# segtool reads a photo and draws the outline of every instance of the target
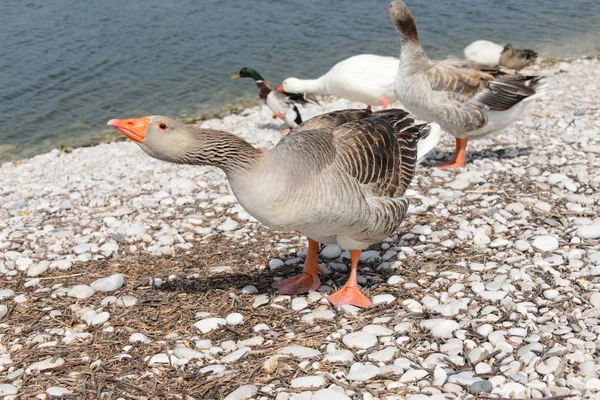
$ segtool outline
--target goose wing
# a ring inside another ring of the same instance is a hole
[[[370,117],[346,123],[334,128],[333,133],[336,150],[336,163],[346,172],[375,196],[384,197],[402,196],[413,177],[417,160],[417,144],[419,139],[427,136],[430,128],[426,125],[415,125],[413,119],[408,117],[407,111],[397,109],[391,109],[373,113]]]
[[[462,102],[466,102],[485,89],[489,82],[493,81],[495,77],[503,74],[498,66],[493,66],[462,59],[450,59],[439,61],[432,61],[429,66],[424,71],[425,76],[432,89],[436,91],[444,92],[450,100],[456,100]]]

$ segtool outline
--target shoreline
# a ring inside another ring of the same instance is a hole
[[[214,119],[220,120],[230,115],[243,115],[247,110],[251,110],[264,106],[257,97],[255,103],[245,102],[234,105],[227,109],[190,118],[175,117],[175,119],[187,124],[195,124]],[[80,148],[92,147],[108,143],[125,141],[128,139],[118,136],[114,139],[102,140],[101,141],[93,140],[85,144],[73,147],[68,143],[64,143],[59,147],[27,157],[10,160],[0,160],[0,165],[13,162],[22,162],[27,159],[58,150],[65,149],[69,151]],[[561,62],[570,63],[576,60],[597,59],[600,55],[582,55],[582,56],[570,58],[545,58],[535,63],[535,69],[530,68],[523,70],[532,73],[538,73],[545,70],[551,69]],[[334,101],[335,97],[326,95],[319,95],[318,98],[321,103]],[[303,115],[304,120],[308,119]],[[7,143],[6,146],[12,146]],[[253,87],[248,90],[253,90]],[[173,116],[169,115],[168,116],[173,118]]]
[[[332,308],[324,297],[346,282],[349,255],[337,246],[328,246],[319,253],[324,273],[319,291],[306,295],[282,296],[270,286],[275,279],[298,273],[306,255],[305,239],[296,232],[275,232],[260,225],[238,205],[222,172],[214,168],[170,164],[150,158],[133,142],[113,142],[62,153],[57,150],[0,167],[0,388],[6,399],[46,396],[206,399],[304,400],[331,399],[429,400],[474,399],[476,394],[491,393],[501,397],[534,398],[571,395],[585,400],[600,396],[600,372],[596,357],[600,325],[600,58],[560,62],[540,72],[550,75],[550,90],[528,106],[521,118],[502,133],[470,143],[466,167],[453,172],[431,168],[453,150],[453,137],[443,134],[441,143],[419,167],[406,195],[411,203],[406,220],[395,234],[364,252],[359,267],[361,291],[377,304],[373,309]],[[256,146],[270,147],[279,141],[281,125],[264,105],[202,122],[202,126],[234,132]],[[319,106],[304,107],[304,119],[329,110],[364,106],[338,98]]]

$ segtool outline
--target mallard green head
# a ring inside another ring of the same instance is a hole
[[[258,81],[262,81],[264,80],[261,75],[254,70],[250,68],[246,67],[243,67],[237,74],[233,75],[231,79],[246,78],[251,78],[258,82]]]

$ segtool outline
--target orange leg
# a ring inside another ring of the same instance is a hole
[[[301,274],[275,282],[272,286],[275,288],[280,289],[280,293],[285,295],[292,294],[299,294],[311,292],[317,290],[321,284],[317,273],[323,273],[323,269],[319,266],[317,256],[319,243],[309,238],[309,247],[307,256],[305,260],[304,270]]]
[[[363,308],[367,308],[372,305],[372,302],[360,292],[357,282],[357,271],[358,261],[362,250],[350,250],[352,264],[350,276],[344,287],[327,298],[329,302],[338,307],[343,305],[348,304]]]
[[[389,104],[389,102],[387,98],[383,97],[381,99],[382,107],[383,107],[382,109],[384,110],[388,108]]]
[[[285,119],[285,116],[283,114],[279,113],[274,113],[273,116],[273,118],[278,118],[276,117],[283,119]]]
[[[468,138],[456,138],[455,156],[453,160],[449,161],[438,166],[438,168],[443,169],[453,169],[461,167],[465,165],[466,161],[466,150]]]
[[[289,133],[291,129],[289,128],[285,129],[284,129],[280,131],[280,134],[283,135]]]

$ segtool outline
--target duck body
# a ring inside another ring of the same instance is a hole
[[[420,119],[430,122],[437,122],[442,129],[455,136],[457,144],[455,158],[442,167],[449,168],[464,166],[467,140],[485,136],[507,127],[521,115],[527,103],[538,97],[545,87],[543,77],[509,74],[501,71],[499,67],[462,59],[452,59],[437,61],[430,60],[420,45],[416,23],[403,1],[396,0],[391,3],[389,13],[401,37],[401,50],[398,73],[395,85],[396,93],[401,103],[412,113]]]
[[[368,54],[362,54],[350,57],[337,63],[324,75],[316,79],[307,79],[287,78],[279,88],[287,92],[298,92],[317,93],[333,95],[353,101],[372,105],[382,103],[386,109],[389,103],[396,100],[393,86],[398,67],[398,58]]]
[[[508,43],[503,49],[500,56],[499,63],[501,66],[518,71],[532,64],[537,58],[537,54],[535,51],[526,49],[515,49]]]
[[[245,67],[232,77],[232,79],[245,78],[252,78],[256,83],[259,93],[259,97],[274,114],[272,116],[281,118],[289,127],[293,128],[302,123],[302,117],[296,105],[297,104],[305,104],[309,102],[313,102],[318,103],[314,97],[306,97],[300,93],[287,93],[277,91],[272,83],[263,79],[261,75],[251,68]]]
[[[352,272],[349,280],[342,290],[331,296],[330,301],[336,305],[349,304],[365,307],[371,303],[358,290],[356,282],[356,269],[361,250],[384,239],[394,232],[403,220],[408,207],[408,200],[402,197],[414,174],[418,156],[418,142],[429,135],[431,128],[427,124],[416,125],[404,110],[394,109],[372,113],[368,110],[343,110],[315,117],[298,126],[268,151],[255,148],[238,136],[225,132],[184,125],[161,115],[130,120],[112,120],[108,123],[135,141],[150,156],[166,161],[185,164],[210,165],[221,168],[226,174],[234,194],[244,209],[262,223],[272,229],[284,231],[299,231],[309,237],[309,252],[303,274],[276,283],[284,294],[295,294],[317,289],[320,284],[318,273],[320,269],[317,259],[318,242],[335,243],[351,252]]]
[[[463,52],[465,57],[470,60],[478,63],[494,65],[498,65],[500,62],[500,56],[504,48],[500,45],[488,40],[477,40],[466,46]]]

